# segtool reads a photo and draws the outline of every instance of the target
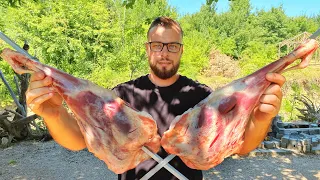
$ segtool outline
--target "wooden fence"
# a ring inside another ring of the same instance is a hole
[[[283,41],[278,44],[278,56],[279,58],[289,53],[300,44],[305,40],[311,36],[311,33],[305,32],[303,33],[302,33],[289,39],[287,39]],[[320,65],[320,48],[318,48],[316,52],[314,54],[310,62],[310,65]],[[319,44],[320,41],[320,37],[317,38]]]

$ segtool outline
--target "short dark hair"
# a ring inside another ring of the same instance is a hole
[[[152,28],[156,26],[161,26],[167,28],[173,28],[179,30],[181,34],[181,37],[183,37],[183,31],[179,23],[176,21],[170,18],[165,16],[160,16],[162,17],[158,17],[154,19],[149,28],[147,33],[147,37],[149,40],[149,33]]]

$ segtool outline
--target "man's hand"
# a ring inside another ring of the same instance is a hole
[[[266,75],[266,79],[272,83],[265,91],[262,95],[260,99],[260,105],[254,110],[253,119],[260,121],[264,121],[264,120],[268,121],[270,120],[277,115],[280,109],[282,98],[282,93],[281,88],[283,84],[284,84],[286,80],[285,77],[280,74],[274,73],[270,73]]]
[[[280,109],[282,99],[282,95],[281,86],[285,83],[286,79],[282,75],[275,73],[270,73],[266,75],[266,79],[271,82],[270,86],[264,92],[260,99],[260,104],[255,108],[253,112],[252,117],[249,121],[245,132],[243,145],[238,154],[246,154],[255,149],[261,142],[265,137],[267,133],[272,120],[278,113]]]
[[[32,111],[38,115],[43,117],[48,118],[58,117],[59,113],[60,107],[62,107],[62,97],[56,92],[55,91],[53,87],[51,87],[52,83],[52,81],[51,77],[45,76],[44,72],[38,71],[40,72],[33,73],[30,78],[30,83],[28,89],[26,93],[26,101],[28,106]]]

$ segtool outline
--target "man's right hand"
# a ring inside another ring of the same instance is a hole
[[[52,85],[52,78],[48,76],[45,75],[42,71],[38,71],[38,72],[33,73],[30,78],[30,83],[28,89],[26,93],[26,101],[28,106],[33,112],[42,117],[47,118],[54,118],[59,116],[59,111],[62,106],[62,98],[51,85]]]
[[[36,72],[31,75],[30,82],[26,95],[27,104],[30,109],[35,113],[43,118],[50,133],[56,142],[65,147],[71,150],[80,150],[86,147],[85,141],[78,125],[74,117],[68,113],[67,109],[62,106],[62,98],[56,91],[52,86],[52,78],[45,75],[42,71]]]

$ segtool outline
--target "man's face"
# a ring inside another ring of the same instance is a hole
[[[146,44],[146,49],[148,57],[149,64],[152,71],[156,76],[162,79],[167,79],[171,77],[177,73],[180,64],[180,60],[183,50],[183,46],[181,46],[180,50],[177,52],[169,52],[168,50],[168,46],[164,46],[161,52],[155,52],[150,49],[150,44]],[[174,43],[182,43],[182,38],[179,30],[177,29],[171,28],[167,28],[160,26],[156,26],[150,30],[149,35],[148,41],[151,42]]]

